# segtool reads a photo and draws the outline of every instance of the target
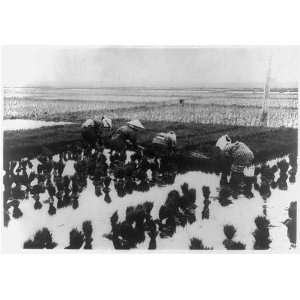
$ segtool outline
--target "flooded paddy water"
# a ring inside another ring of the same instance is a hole
[[[3,120],[2,123],[3,129],[4,131],[17,130],[21,130],[34,129],[42,127],[57,126],[61,125],[72,124],[72,122],[57,122],[43,121],[24,119],[10,119],[6,120]]]
[[[80,164],[87,156],[90,161],[95,154],[94,150],[87,155],[83,152],[77,151],[77,156],[70,152],[54,155],[52,163],[42,162],[40,157],[30,161],[10,162],[10,172],[6,173],[5,226],[3,230],[3,245],[5,251],[18,251],[24,248],[42,248],[37,243],[42,243],[44,248],[66,249],[64,248],[105,250],[116,249],[142,249],[173,250],[206,249],[221,250],[232,249],[288,251],[296,247],[296,211],[297,191],[296,182],[297,158],[292,155],[269,161],[255,167],[255,176],[247,177],[237,183],[232,174],[215,170],[205,171],[200,168],[196,170],[180,169],[175,165],[162,166],[164,161],[134,157],[135,153],[127,152],[124,161],[136,165],[134,176],[129,177],[116,168],[111,168],[114,159],[107,148],[103,153],[106,160],[107,172],[101,173],[106,168],[88,167],[85,172]],[[39,236],[34,234],[46,227]],[[148,167],[142,168],[143,163]],[[53,186],[54,190],[48,187]]]

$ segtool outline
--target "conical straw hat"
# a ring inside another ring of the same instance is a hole
[[[132,120],[127,123],[130,127],[141,129],[144,129],[144,127],[140,121],[138,120]]]

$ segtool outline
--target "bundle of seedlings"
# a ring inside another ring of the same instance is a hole
[[[189,240],[191,241],[190,242],[189,249],[192,250],[213,250],[213,248],[211,248],[204,246],[202,240],[201,240],[197,238],[193,238]]]
[[[255,223],[257,227],[257,228],[253,233],[254,239],[255,237],[254,248],[256,250],[264,250],[269,249],[269,244],[271,243],[269,229],[270,222],[269,221],[265,216],[259,216],[255,218]]]
[[[47,228],[43,228],[43,229],[36,232],[34,236],[33,240],[30,239],[24,242],[23,247],[25,249],[52,249],[56,247],[57,245],[58,244],[54,242],[52,238],[52,234],[50,232]]]
[[[224,247],[228,250],[244,250],[246,247],[244,243],[233,241],[236,231],[235,227],[232,225],[225,225],[223,228],[224,233],[226,237],[226,238],[223,242]]]

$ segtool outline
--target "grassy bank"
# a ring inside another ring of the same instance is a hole
[[[297,129],[289,128],[244,127],[240,126],[219,125],[188,123],[170,122],[145,121],[144,125],[148,129],[141,133],[138,142],[143,145],[147,145],[151,140],[155,133],[159,132],[172,130],[176,132],[177,136],[179,150],[190,149],[188,150],[201,149],[205,145],[215,143],[218,137],[227,133],[235,140],[239,140],[248,144],[255,154],[256,161],[277,157],[288,153],[297,151]],[[41,152],[43,147],[47,147],[55,153],[66,150],[75,142],[81,141],[80,126],[80,122],[75,124],[53,127],[46,127],[37,129],[22,131],[10,131],[4,132],[4,160],[18,159],[25,156],[34,157]],[[126,121],[119,119],[113,121],[116,128]],[[77,118],[72,121],[79,121]]]

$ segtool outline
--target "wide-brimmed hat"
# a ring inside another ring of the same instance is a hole
[[[135,129],[145,129],[145,128],[142,123],[138,120],[132,120],[126,123],[131,127]]]

